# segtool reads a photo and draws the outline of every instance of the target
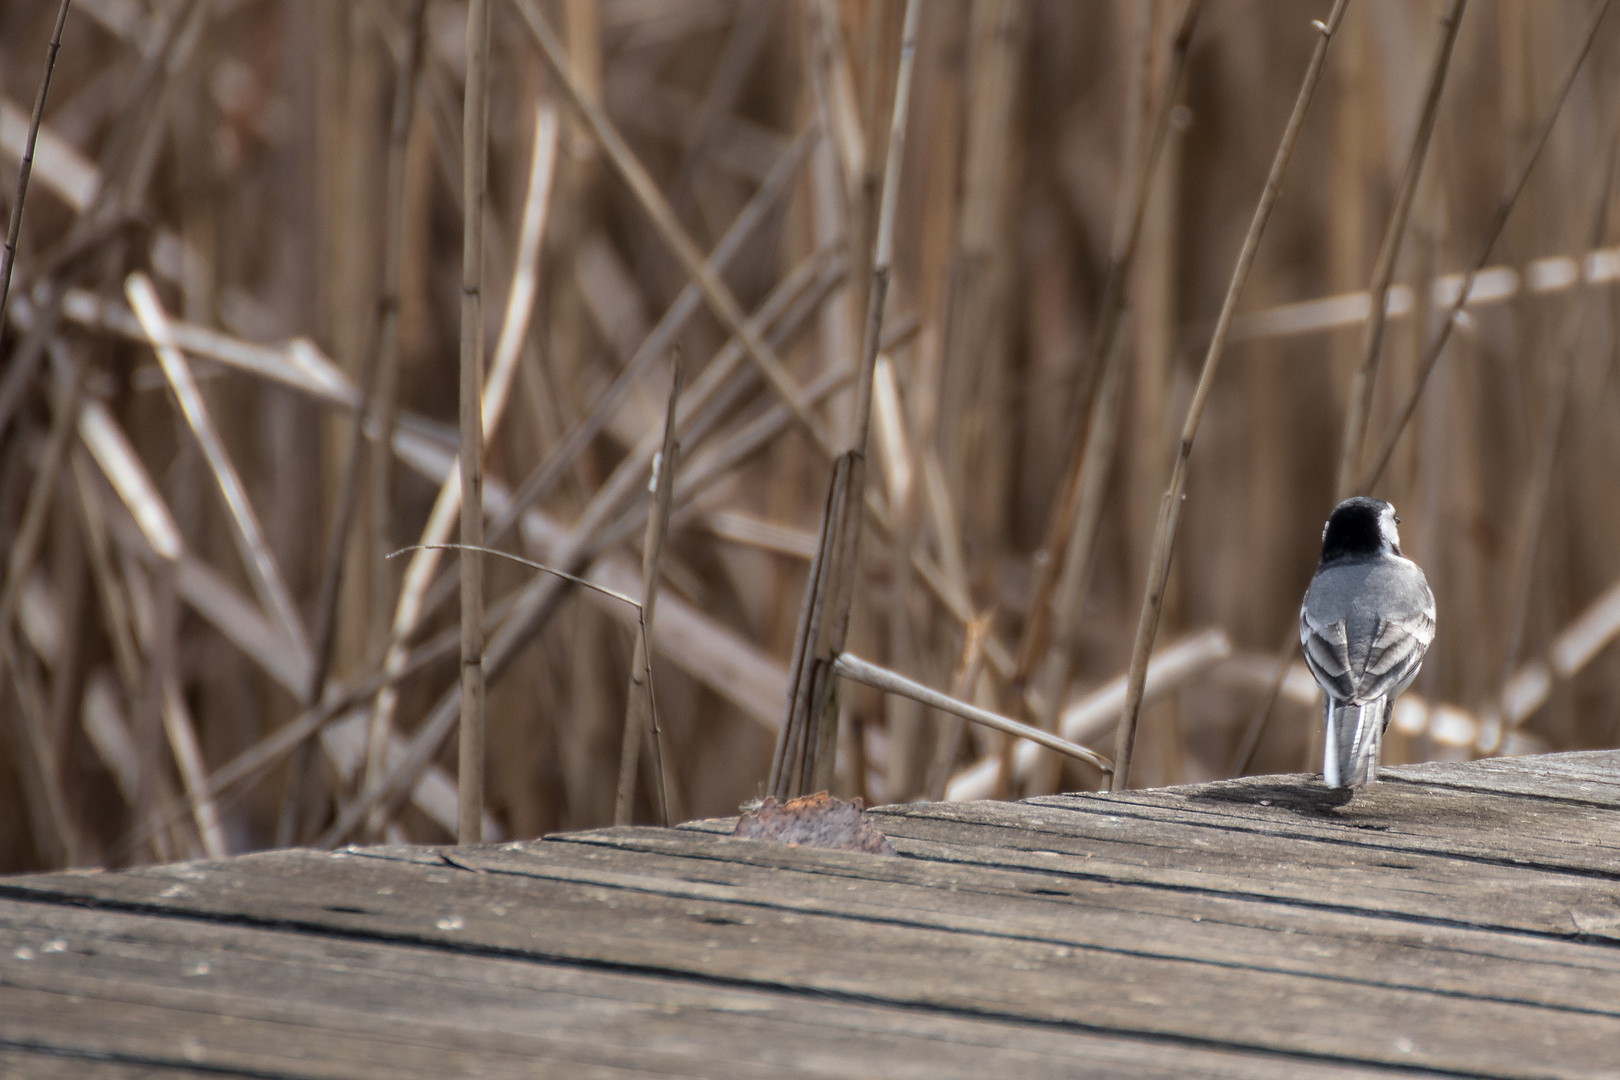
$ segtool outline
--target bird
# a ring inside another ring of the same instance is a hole
[[[1401,554],[1397,517],[1391,503],[1359,495],[1336,505],[1323,528],[1321,557],[1304,597],[1298,623],[1305,662],[1323,693],[1325,734],[1323,780],[1330,788],[1357,788],[1376,780],[1381,739],[1390,719],[1394,701],[1415,679],[1436,631],[1435,599],[1421,568]]]

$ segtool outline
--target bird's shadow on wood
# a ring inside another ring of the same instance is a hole
[[[1354,788],[1329,788],[1316,779],[1304,779],[1295,782],[1254,784],[1250,783],[1211,785],[1190,795],[1193,799],[1281,808],[1302,815],[1336,818],[1350,805],[1355,792]]]

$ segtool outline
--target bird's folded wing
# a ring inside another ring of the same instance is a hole
[[[1345,622],[1342,618],[1331,623],[1317,622],[1311,618],[1308,611],[1302,608],[1300,615],[1300,637],[1304,659],[1316,680],[1329,696],[1345,702],[1355,696],[1356,684],[1351,668]]]
[[[1435,624],[1433,606],[1405,616],[1381,618],[1360,677],[1356,679],[1355,696],[1357,700],[1367,700],[1388,694],[1408,679],[1418,668],[1434,636]]]

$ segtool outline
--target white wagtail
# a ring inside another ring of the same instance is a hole
[[[1421,568],[1401,555],[1395,510],[1385,501],[1359,496],[1343,501],[1333,510],[1324,528],[1322,555],[1300,610],[1300,633],[1305,661],[1323,692],[1325,725],[1324,782],[1331,787],[1359,787],[1376,779],[1381,738],[1390,720],[1393,700],[1413,682],[1435,633],[1435,602]]]

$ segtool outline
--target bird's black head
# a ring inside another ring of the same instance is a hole
[[[1399,521],[1390,503],[1364,496],[1357,496],[1341,502],[1332,512],[1324,528],[1321,564],[1325,565],[1345,558],[1370,557],[1385,551],[1400,556],[1399,537],[1396,527]]]

